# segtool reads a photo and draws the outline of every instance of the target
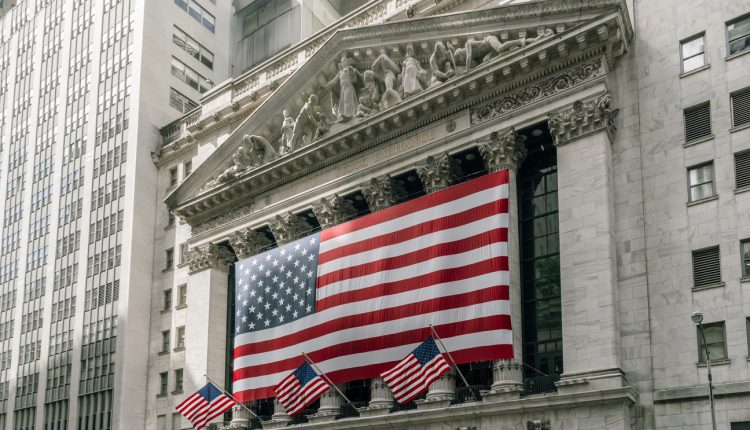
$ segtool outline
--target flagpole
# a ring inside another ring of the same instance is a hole
[[[212,383],[216,387],[248,412],[254,417],[260,420],[260,417],[231,394],[225,390],[217,383],[211,379],[204,373],[204,376],[208,382]]]
[[[353,406],[352,403],[338,387],[338,386],[331,381],[310,358],[305,352],[301,352],[307,362],[314,367],[317,372],[338,392],[347,403]]]
[[[432,325],[430,324],[429,326],[436,339],[447,355],[450,359],[454,367],[461,378],[466,387],[470,387],[466,379],[463,374],[458,367],[457,363],[455,361],[452,357],[450,353],[445,346]]]

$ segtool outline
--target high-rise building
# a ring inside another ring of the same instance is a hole
[[[750,301],[745,298],[750,267],[750,1],[549,0],[525,2],[469,0],[382,0],[356,5],[341,18],[295,44],[293,2],[237,2],[230,52],[235,76],[212,89],[192,112],[161,129],[162,145],[155,155],[158,201],[152,290],[147,428],[161,430],[188,428],[173,407],[209,378],[226,387],[233,386],[233,333],[251,330],[244,318],[256,311],[247,304],[233,302],[234,262],[297,238],[497,170],[510,170],[508,272],[515,359],[462,363],[468,384],[451,374],[431,385],[424,398],[399,407],[377,374],[353,381],[334,375],[358,410],[343,406],[341,397],[332,390],[294,420],[271,398],[247,403],[264,419],[263,428],[282,428],[291,423],[314,429],[706,429],[715,418],[720,430],[750,429]],[[263,343],[259,361],[245,362],[234,387],[271,386],[294,365],[271,360],[297,348],[301,328],[294,336]],[[368,364],[371,343],[352,344],[349,354]],[[331,355],[307,344],[322,369],[335,367]],[[248,415],[236,408],[227,427],[244,428]],[[709,355],[715,395],[715,415],[708,398]],[[703,312],[702,326],[696,327],[690,316],[696,310]]]
[[[133,429],[145,426],[147,363],[156,173],[151,156],[158,127],[190,111],[213,85],[229,76],[228,47],[231,23],[231,6],[224,1],[66,0],[17,0],[0,22],[0,204],[3,212],[0,255],[0,428],[12,429]]]

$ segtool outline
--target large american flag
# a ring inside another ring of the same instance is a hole
[[[274,387],[303,362],[302,353],[306,353],[333,383],[376,377],[394,365],[432,334],[432,325],[457,363],[513,357],[509,301],[507,244],[508,230],[508,171],[501,171],[359,218],[244,260],[235,263],[235,297],[236,301],[233,391],[239,401],[250,401],[274,396]]]

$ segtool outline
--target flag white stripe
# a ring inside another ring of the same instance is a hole
[[[389,370],[381,374],[381,377],[385,379],[390,378],[394,374],[401,371],[405,367],[409,366],[410,367],[414,365],[414,364],[419,362],[413,354],[409,354],[405,359]]]
[[[409,398],[417,394],[427,388],[431,382],[431,380],[444,371],[450,368],[442,357],[436,356],[433,360],[425,365],[417,375],[418,377],[410,384],[395,388],[394,389],[394,396],[396,397],[401,401]]]
[[[184,415],[186,413],[192,410],[195,406],[198,401],[201,400],[206,401],[199,395],[201,394],[196,393],[183,401],[183,402],[175,408]]]
[[[473,249],[459,254],[445,255],[437,257],[411,265],[391,270],[385,270],[364,276],[341,280],[329,284],[317,289],[317,299],[320,300],[344,292],[354,291],[385,283],[400,281],[442,270],[464,266],[487,260],[493,258],[507,256],[507,243],[500,242]]]
[[[440,230],[428,233],[400,243],[389,244],[356,254],[352,254],[318,265],[318,277],[344,268],[374,262],[387,258],[394,257],[421,250],[437,244],[455,241],[500,228],[508,228],[508,217],[506,212],[501,214],[494,214],[482,219],[449,229]]]
[[[260,365],[279,361],[289,357],[299,356],[304,352],[317,351],[324,348],[353,341],[375,337],[380,333],[394,333],[425,328],[431,324],[436,325],[453,323],[466,320],[466,315],[492,315],[498,313],[507,315],[510,311],[510,306],[507,300],[496,300],[457,308],[416,315],[394,320],[342,330],[321,336],[286,347],[266,352],[246,355],[242,357],[235,358],[235,368]],[[402,355],[395,359],[402,358]]]
[[[218,404],[216,400],[212,403],[211,407],[208,411],[208,415],[197,427],[203,427],[211,421],[228,410],[227,406],[229,406],[232,402],[232,400],[225,396],[221,399],[219,399]]]
[[[307,383],[300,391],[296,397],[292,399],[292,401],[285,404],[285,409],[294,411],[306,407],[312,397],[323,388],[327,387],[328,385],[321,377],[317,376]]]
[[[421,366],[417,359],[416,364],[417,365],[405,370],[394,377],[388,378],[383,377],[385,381],[389,386],[394,394],[408,388],[413,384],[415,380],[423,376],[425,372],[435,361],[440,359],[440,355],[436,355],[433,359]],[[413,353],[409,354],[413,356]]]
[[[442,283],[410,291],[349,303],[344,306],[338,306],[318,312],[281,326],[256,332],[245,333],[235,337],[235,347],[247,344],[272,340],[310,328],[326,322],[353,315],[370,313],[374,310],[381,310],[429,299],[469,292],[496,285],[508,285],[509,279],[509,272],[504,270],[484,274],[466,279]],[[295,349],[289,357],[299,356],[303,351],[313,351],[318,348],[305,350]],[[241,367],[247,366],[240,356],[235,363]]]
[[[335,237],[320,243],[320,253],[349,244],[397,231],[422,223],[427,220],[434,219],[438,216],[442,217],[462,212],[470,208],[503,199],[508,198],[508,184],[502,184],[435,206],[424,209],[368,227]]]
[[[333,371],[368,365],[398,361],[417,347],[421,342],[362,353],[342,356],[316,363],[322,372],[327,374]],[[441,338],[448,351],[453,351],[476,347],[512,344],[512,334],[511,330],[502,329],[468,334],[446,338]],[[251,389],[276,386],[290,371],[280,372],[281,373],[269,374],[255,377],[240,379],[234,382],[234,391],[241,391]],[[477,310],[471,310],[471,315],[484,315]],[[459,308],[459,313],[466,312],[466,308]],[[419,327],[425,327],[429,324],[423,324]],[[483,313],[488,316],[494,313]]]

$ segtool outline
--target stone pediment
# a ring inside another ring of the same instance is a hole
[[[615,57],[626,51],[632,32],[626,7],[618,0],[551,0],[338,31],[303,65],[272,92],[252,114],[239,124],[224,143],[164,200],[170,209],[194,226],[217,213],[250,203],[255,196],[412,130],[437,118],[515,89],[544,75],[596,58],[613,65]]]

